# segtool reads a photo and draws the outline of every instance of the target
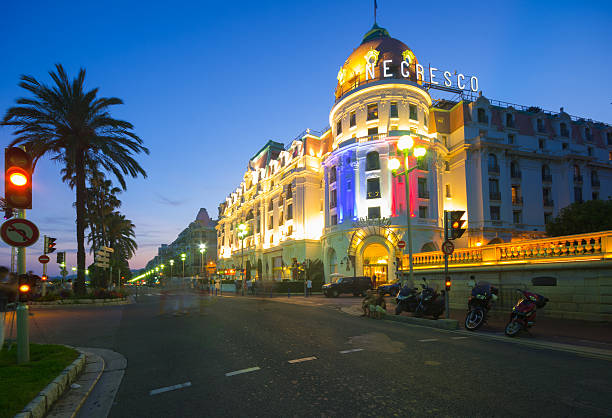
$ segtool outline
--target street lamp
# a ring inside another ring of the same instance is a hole
[[[185,275],[185,266],[186,254],[184,253],[183,252],[180,256],[180,257],[182,261],[183,268],[183,272],[182,276],[184,279]]]
[[[206,251],[206,245],[205,243],[201,243],[199,246],[199,250],[201,254],[201,267],[200,272],[202,276],[203,278],[204,276],[203,272],[204,262],[204,255]]]
[[[244,296],[244,289],[245,277],[243,263],[244,240],[244,239],[247,235],[247,231],[248,227],[245,223],[242,223],[237,226],[238,232],[238,237],[241,241],[241,264],[242,282],[243,280],[242,287],[242,293]]]
[[[409,189],[409,174],[419,166],[415,166],[411,168],[409,166],[409,157],[411,154],[418,159],[424,157],[427,151],[424,147],[414,147],[414,139],[409,135],[402,135],[397,142],[397,147],[398,151],[397,155],[401,157],[403,154],[404,160],[404,171],[398,172],[401,165],[399,158],[391,158],[388,162],[388,168],[391,169],[394,177],[405,175],[405,189],[407,216],[408,244],[409,256],[409,274],[410,282],[414,284],[413,261],[412,232],[411,225],[411,213]]]

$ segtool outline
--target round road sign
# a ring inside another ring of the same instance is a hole
[[[398,246],[401,250],[402,249],[406,247],[406,242],[402,240],[398,242]]]
[[[46,255],[42,255],[40,256],[39,256],[38,260],[40,263],[45,264],[49,262],[50,260],[50,258]]]
[[[453,253],[454,249],[454,244],[450,241],[448,240],[444,242],[442,246],[442,250],[445,255],[449,255]]]
[[[11,219],[3,223],[0,229],[0,235],[3,241],[12,246],[17,247],[28,247],[35,243],[39,237],[39,231],[35,224],[26,219],[16,218],[15,219]]]

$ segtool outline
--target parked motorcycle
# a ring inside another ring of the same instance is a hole
[[[536,315],[537,309],[543,308],[549,300],[549,299],[541,295],[530,292],[524,291],[520,289],[515,289],[521,294],[521,298],[517,302],[513,308],[510,316],[510,320],[505,329],[505,333],[507,336],[514,337],[522,330],[526,330],[535,324]]]
[[[417,305],[413,314],[418,317],[425,316],[432,316],[435,320],[445,311],[445,291],[437,292],[436,290],[429,286],[425,278],[423,278],[424,284],[421,283],[422,289],[417,298]]]
[[[398,315],[403,311],[410,312],[415,312],[418,302],[417,298],[419,294],[417,287],[412,288],[407,284],[401,288],[396,297],[396,303],[395,314]]]
[[[492,304],[498,299],[499,290],[495,287],[486,282],[479,282],[472,290],[471,295],[468,300],[468,312],[465,319],[465,328],[468,330],[474,331],[480,328],[488,320],[488,313],[492,306]]]

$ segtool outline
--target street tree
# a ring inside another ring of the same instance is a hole
[[[558,236],[587,233],[610,230],[612,230],[612,200],[591,200],[580,203],[574,203],[562,209],[557,217],[550,222],[546,224],[546,231],[549,236]]]
[[[146,178],[146,172],[134,158],[134,154],[149,153],[143,142],[133,131],[133,125],[129,122],[112,118],[110,111],[113,106],[124,104],[121,99],[113,97],[99,97],[97,88],[85,92],[84,84],[86,71],[81,68],[76,78],[70,80],[62,65],[57,64],[54,71],[48,72],[54,83],[50,86],[40,83],[34,76],[22,75],[19,85],[34,97],[21,97],[16,101],[17,105],[8,109],[2,121],[3,125],[16,127],[14,133],[15,137],[10,146],[21,145],[32,155],[35,165],[44,155],[64,165],[63,179],[72,179],[74,173],[74,186],[76,190],[77,278],[74,284],[74,291],[78,294],[85,294],[85,262],[86,190],[87,170],[94,167],[103,169],[114,176],[125,191],[126,187],[124,176],[136,177],[140,175]]]

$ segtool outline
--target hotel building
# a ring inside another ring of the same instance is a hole
[[[546,222],[556,216],[562,208],[574,202],[612,198],[612,126],[568,115],[561,107],[559,113],[492,100],[479,93],[477,78],[443,72],[436,77],[435,68],[424,68],[407,45],[389,36],[386,30],[374,25],[340,68],[334,102],[329,115],[330,128],[321,133],[307,132],[286,147],[276,142],[269,142],[250,160],[242,182],[219,207],[218,254],[220,266],[240,267],[241,253],[252,276],[264,279],[290,278],[289,267],[306,259],[323,259],[327,281],[332,273],[376,276],[378,283],[395,279],[402,252],[398,246],[399,241],[407,241],[407,201],[411,209],[412,241],[415,252],[439,250],[443,239],[443,211],[465,209],[468,231],[455,245],[464,247],[522,240],[543,236]],[[405,196],[404,176],[394,177],[387,167],[388,159],[396,155],[398,139],[409,134],[418,145],[428,149],[425,158],[409,161],[417,167],[409,176],[409,197]],[[249,231],[242,250],[236,227],[244,221]],[[441,91],[460,93],[455,100],[435,97]]]

